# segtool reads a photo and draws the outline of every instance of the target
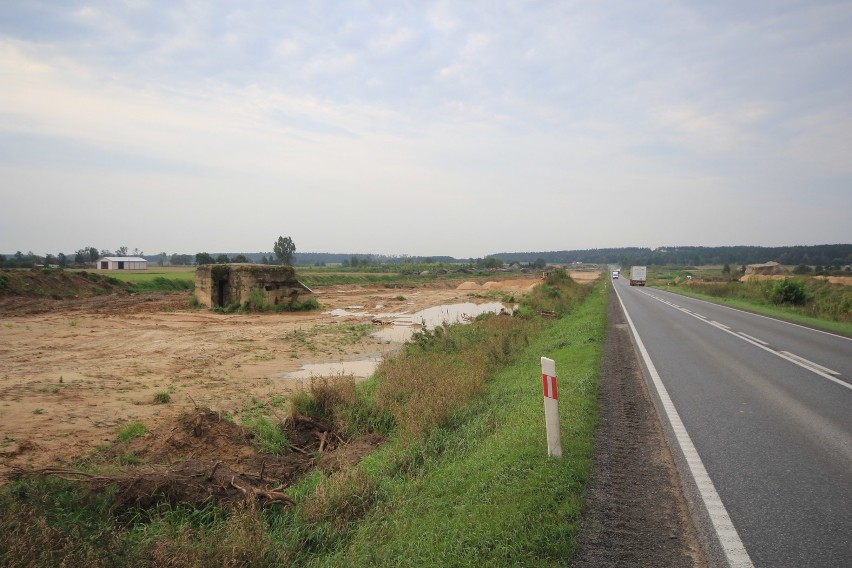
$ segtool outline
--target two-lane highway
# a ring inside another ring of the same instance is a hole
[[[767,567],[852,567],[852,340],[650,288],[630,287],[625,280],[613,281],[635,335],[653,389],[657,390],[663,420],[670,422],[671,437],[684,445],[684,477],[697,476],[692,482],[697,503],[705,508],[710,532],[718,533],[724,557],[733,565]]]

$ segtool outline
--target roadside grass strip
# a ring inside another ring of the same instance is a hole
[[[306,566],[563,566],[573,552],[580,524],[584,490],[591,468],[597,412],[597,392],[606,320],[606,295],[592,292],[582,304],[535,338],[514,364],[502,370],[487,383],[483,398],[466,411],[451,428],[438,428],[424,442],[404,448],[389,447],[367,458],[361,465],[367,476],[378,480],[382,503],[360,522],[348,540],[326,557],[314,557]],[[552,357],[557,365],[563,459],[548,458],[540,374],[540,356]]]

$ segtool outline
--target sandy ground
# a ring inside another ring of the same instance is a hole
[[[186,294],[96,298],[85,301],[23,300],[0,310],[0,478],[9,465],[36,467],[65,464],[102,444],[115,441],[118,428],[127,421],[140,421],[150,430],[182,411],[201,405],[237,415],[244,408],[306,387],[305,381],[284,378],[304,364],[382,357],[400,346],[370,336],[373,324],[369,317],[336,317],[322,312],[248,315],[226,315],[186,308]],[[488,291],[501,290],[521,293],[540,282],[536,277],[492,282],[479,281],[459,288],[459,282],[440,282],[431,287],[389,289],[348,286],[325,287],[316,290],[323,312],[357,306],[369,311],[380,305],[383,312],[411,312],[442,304],[495,301]],[[154,404],[156,393],[169,392],[171,404]],[[599,274],[577,273],[576,280],[595,279]]]

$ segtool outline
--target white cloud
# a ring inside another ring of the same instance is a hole
[[[4,185],[0,206],[26,222],[28,207],[12,199],[10,187],[48,200],[57,185],[77,196],[64,205],[101,203],[115,186],[159,200],[178,195],[173,206],[196,212],[186,227],[170,214],[160,226],[179,244],[126,243],[141,248],[250,249],[267,246],[265,234],[279,232],[284,211],[300,211],[285,220],[315,250],[350,250],[476,256],[496,251],[658,243],[701,244],[718,237],[715,216],[737,221],[729,239],[757,243],[845,239],[841,230],[799,218],[797,211],[834,220],[852,207],[840,188],[849,186],[852,121],[852,40],[847,32],[852,10],[835,3],[740,6],[658,2],[643,4],[531,3],[499,6],[449,2],[384,6],[274,3],[233,6],[140,0],[121,4],[94,2],[54,13],[48,24],[23,5],[0,24],[0,144],[11,150],[0,157]],[[252,219],[213,245],[201,220],[220,215],[225,202],[251,207]],[[782,197],[772,205],[777,224],[797,230],[785,236],[762,225],[749,236],[746,220],[773,193]],[[571,214],[571,222],[546,232],[522,210],[528,203]],[[35,249],[25,241],[44,238],[22,224],[0,226],[0,242]],[[636,214],[649,218],[654,234],[633,234],[625,221]],[[617,231],[600,232],[600,216],[612,217]],[[59,218],[55,226],[68,234],[81,230]],[[364,221],[379,222],[386,232],[363,231]],[[699,207],[700,220],[682,212]],[[114,223],[100,226],[106,232],[122,229]],[[414,233],[428,227],[429,239]]]

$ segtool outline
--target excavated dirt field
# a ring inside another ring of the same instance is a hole
[[[60,468],[105,443],[115,443],[117,430],[126,422],[139,421],[150,431],[204,408],[232,415],[238,424],[241,410],[306,387],[306,381],[285,378],[286,373],[300,369],[303,364],[354,360],[383,356],[400,346],[370,336],[375,323],[362,317],[335,317],[323,312],[355,306],[387,312],[411,312],[446,303],[495,301],[491,291],[523,292],[540,281],[530,277],[497,282],[477,281],[460,291],[460,281],[440,281],[428,287],[402,288],[335,286],[316,289],[321,311],[274,314],[222,314],[189,308],[189,294],[116,294],[83,298],[62,299],[9,296],[0,298],[0,480],[14,467]],[[172,403],[155,405],[155,394],[169,392]]]

